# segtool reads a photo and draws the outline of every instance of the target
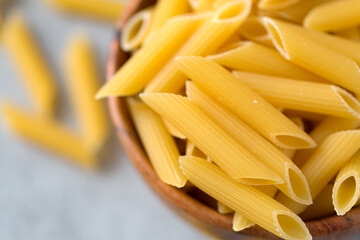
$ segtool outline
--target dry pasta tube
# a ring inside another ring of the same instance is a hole
[[[269,33],[271,34],[273,42],[277,49],[285,58],[302,67],[330,81],[356,93],[360,93],[360,69],[356,62],[351,58],[332,49],[304,34],[302,30],[290,24],[280,21],[268,18],[265,21]]]
[[[360,197],[360,152],[357,152],[341,170],[338,174],[333,188],[333,192],[332,196],[334,207],[338,215],[344,215],[356,204]]]
[[[202,26],[191,37],[181,48],[174,56],[190,56],[195,55],[204,56],[212,53],[222,46],[236,31],[249,14],[252,6],[250,0],[237,0],[225,4],[215,11],[213,17],[204,22]],[[173,57],[147,86],[143,92],[148,93],[162,92],[175,93],[179,91],[184,85],[187,79],[187,78],[178,68],[175,60]]]
[[[120,1],[108,0],[43,0],[53,7],[59,10],[73,14],[83,15],[99,19],[113,22],[117,20],[122,12],[124,8],[124,4]]]
[[[121,39],[120,39],[122,50],[129,52],[135,50],[139,48],[149,32],[153,15],[153,8],[149,8],[138,12],[131,17],[125,24],[122,30]]]
[[[319,144],[330,135],[336,132],[340,131],[351,130],[356,128],[360,126],[360,120],[354,119],[348,119],[333,117],[328,117],[319,123],[309,134],[312,139],[318,144]],[[315,151],[315,149],[306,149],[297,151],[293,159],[293,161],[300,169],[303,165]]]
[[[301,240],[299,239],[307,240],[312,238],[303,221],[295,214],[288,209],[271,198],[253,187],[244,185],[234,181],[219,168],[212,163],[210,163],[203,159],[195,157],[186,157],[180,157],[180,164],[186,177],[196,186],[203,191],[217,200],[225,204],[251,221],[257,224],[265,229],[282,238],[286,239]]]
[[[285,9],[294,5],[300,1],[302,0],[260,0],[257,5],[258,8],[264,10],[278,10]]]
[[[9,54],[22,78],[31,98],[35,106],[35,113],[45,117],[52,117],[55,107],[57,91],[53,74],[50,69],[36,42],[21,13],[19,12],[12,12],[5,22],[2,28],[2,35],[1,39],[2,43]]]
[[[163,119],[163,121],[171,136],[172,135],[174,137],[181,139],[186,139],[186,136],[179,131],[175,126],[165,119]]]
[[[21,137],[48,150],[56,153],[67,158],[72,162],[92,171],[98,167],[98,161],[87,148],[83,143],[80,138],[68,129],[51,119],[47,119],[37,116],[33,116],[21,108],[11,103],[2,103],[1,108],[1,112],[4,118],[5,122],[11,130]]]
[[[275,106],[290,109],[334,116],[353,119],[360,119],[360,103],[355,97],[345,90],[334,85],[289,79],[243,72],[232,72],[236,77],[261,96]]]
[[[333,1],[325,3],[316,7],[310,11],[307,15],[304,20],[303,25],[307,28],[323,31],[332,31],[345,29],[358,26],[360,23],[360,2],[357,0],[344,0],[340,1]]]
[[[245,20],[245,21],[241,26],[239,29],[240,33],[247,39],[270,47],[274,47],[271,38],[266,29],[263,22],[262,18],[256,17],[250,17]]]
[[[293,159],[294,156],[296,152],[296,150],[292,149],[280,149],[284,155],[290,159],[290,160]],[[303,130],[305,130],[304,125],[304,124],[303,120],[299,117],[293,117],[289,119],[292,121]]]
[[[233,211],[232,209],[228,207],[224,204],[218,201],[217,202],[217,211],[222,214],[229,214],[234,213],[234,209]]]
[[[276,50],[253,42],[245,41],[233,43],[225,51],[214,55],[208,56],[207,59],[210,59],[224,66],[233,70],[240,70],[248,72],[258,73],[268,75],[298,79],[304,79],[314,81],[326,81],[318,76],[299,67],[283,58]]]
[[[351,40],[359,42],[360,40],[360,29],[359,27],[355,27],[353,28],[347,29],[340,31],[336,31],[335,34],[340,37],[344,38],[348,40]]]
[[[287,195],[298,202],[305,204],[311,204],[311,198],[308,186],[305,178],[301,172],[282,152],[236,116],[222,106],[215,100],[206,94],[197,87],[197,85],[191,82],[187,82],[187,96],[195,103],[209,116],[221,126],[238,142],[271,169],[279,176],[283,179],[284,183],[275,186]],[[269,195],[273,193],[271,190]]]
[[[127,104],[128,103],[129,110],[142,143],[153,166],[160,179],[167,184],[180,188],[186,185],[187,180],[182,173],[178,160],[180,154],[175,142],[169,133],[160,116],[153,111],[144,103],[138,100],[129,97]]]
[[[127,96],[135,94],[141,91],[146,84],[161,70],[162,66],[166,64],[181,46],[198,28],[204,20],[210,16],[207,12],[204,14],[191,14],[175,17],[166,22],[166,24],[159,30],[158,35],[151,40],[151,42],[146,44],[118,70],[108,83],[105,84],[98,92],[96,96],[97,98],[101,98],[111,96]]]
[[[189,140],[221,168],[234,179],[245,184],[261,185],[276,184],[282,183],[284,181],[264,164],[229,135],[226,131],[208,116],[198,107],[193,102],[186,98],[178,95],[163,93],[154,93],[150,94],[141,94],[140,98],[161,116],[165,118],[178,128]],[[244,166],[252,166],[252,168],[244,168]]]
[[[220,100],[220,102],[234,112],[237,116],[248,124],[270,141],[279,147],[289,149],[313,148],[316,145],[309,136],[274,107],[240,81],[228,71],[213,61],[200,57],[177,57],[177,62],[180,70],[196,83],[198,87],[208,94]]]
[[[212,8],[213,0],[188,0],[188,1],[190,5],[193,10],[193,11],[198,12],[202,12],[212,10]]]
[[[88,39],[83,36],[79,35],[71,38],[65,50],[65,54],[63,59],[63,63],[67,79],[67,89],[69,93],[71,102],[74,110],[84,143],[88,146],[91,151],[98,152],[106,141],[109,135],[109,128],[105,107],[102,102],[94,99],[96,92],[100,85],[100,75],[97,68],[96,55]]]
[[[349,130],[335,133],[326,138],[319,146],[310,158],[306,162],[301,169],[307,180],[309,185],[312,197],[316,198],[319,194],[342,167],[343,165],[347,163],[352,156],[360,149],[360,130]],[[290,199],[280,192],[275,199],[296,213],[301,213],[306,209],[306,205],[299,204]]]
[[[186,146],[186,155],[189,156],[193,156],[200,157],[206,159],[207,159],[207,156],[199,149],[192,143],[189,141],[187,141]]]

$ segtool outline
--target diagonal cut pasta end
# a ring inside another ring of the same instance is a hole
[[[360,119],[360,102],[352,95],[347,91],[341,88],[336,86],[332,86],[332,88],[337,95],[341,98],[341,100],[346,108],[347,108],[348,112],[352,114],[354,119]]]
[[[280,52],[282,56],[289,60],[291,58],[287,51],[285,42],[284,42],[280,31],[279,28],[278,22],[276,22],[270,18],[264,17],[263,19],[265,27],[266,27],[267,31],[270,35],[272,42],[276,49]]]
[[[272,140],[275,144],[281,148],[288,149],[305,149],[312,148],[316,147],[317,144],[315,142],[310,136],[302,134],[298,134],[298,135],[288,133],[284,134],[280,133],[273,133],[271,136]]]
[[[237,1],[232,1],[224,4],[218,9],[216,11],[214,15],[213,20],[215,22],[223,22],[221,21],[234,22],[243,21],[250,13],[252,5],[252,1],[250,0],[235,0]]]
[[[236,211],[233,217],[232,227],[234,231],[238,232],[251,227],[255,225],[255,223],[254,223],[250,220],[239,213],[237,212]]]
[[[295,214],[289,211],[278,210],[273,213],[274,220],[275,224],[275,228],[276,228],[279,234],[283,239],[302,240],[308,240],[312,239],[312,237],[304,222]]]

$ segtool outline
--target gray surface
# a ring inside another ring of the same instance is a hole
[[[45,152],[17,138],[6,130],[0,117],[0,240],[45,240],[52,239],[71,240],[80,239],[93,240],[134,239],[204,239],[205,235],[196,230],[193,226],[170,211],[149,188],[130,163],[114,137],[108,143],[103,158],[115,160],[112,166],[108,171],[99,173],[88,173],[67,163],[61,158]],[[35,31],[50,62],[58,76],[58,82],[61,87],[64,81],[61,75],[61,67],[60,62],[61,52],[70,33],[78,29],[85,29],[91,37],[100,55],[99,61],[104,69],[108,43],[112,34],[111,26],[77,18],[69,18],[53,11],[40,1],[28,0],[18,3]],[[31,109],[31,105],[18,76],[7,56],[1,47],[0,52],[0,98],[12,100]],[[71,112],[67,102],[65,91],[61,88],[61,105],[58,117],[71,126],[74,126]]]

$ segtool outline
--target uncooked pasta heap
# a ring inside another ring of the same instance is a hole
[[[360,195],[360,109],[360,44],[358,35],[360,31],[360,0],[344,0],[340,1],[324,0],[188,0],[159,0],[154,7],[143,10],[132,17],[123,29],[121,44],[124,51],[132,51],[132,56],[97,93],[97,98],[112,97],[126,97],[130,113],[140,138],[151,162],[160,179],[167,184],[180,188],[190,183],[218,201],[218,211],[222,214],[234,214],[233,229],[239,231],[257,224],[282,239],[312,239],[309,231],[303,221],[336,214],[343,215],[357,205]],[[186,153],[182,156],[175,139],[186,142]]]

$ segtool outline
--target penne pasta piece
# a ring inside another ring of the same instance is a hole
[[[151,43],[146,44],[117,71],[110,81],[105,84],[98,92],[96,96],[97,98],[101,98],[111,96],[127,96],[135,94],[141,91],[146,84],[161,70],[162,66],[168,62],[175,53],[181,46],[196,30],[206,18],[207,18],[211,15],[206,13],[197,15],[191,14],[178,16],[171,19],[160,29],[156,37],[152,38]]]
[[[360,151],[358,151],[349,161],[340,171],[337,175],[335,183],[333,189],[332,198],[333,202],[337,215],[345,215],[357,202],[360,198]]]
[[[187,141],[186,146],[186,155],[189,156],[193,156],[200,157],[205,159],[208,157],[205,154],[192,143],[189,141]]]
[[[69,42],[65,50],[65,54],[63,60],[64,67],[67,78],[67,87],[78,124],[81,130],[81,135],[86,146],[88,146],[91,151],[98,152],[106,141],[109,135],[109,128],[107,120],[105,107],[102,102],[94,100],[94,96],[100,85],[99,73],[98,73],[95,53],[88,39],[83,36],[74,36]]]
[[[204,56],[212,53],[223,45],[236,31],[249,14],[251,9],[251,0],[237,0],[225,4],[215,11],[213,17],[207,20],[182,47],[174,56],[186,56],[197,55]],[[178,69],[175,59],[173,58],[168,63],[147,86],[144,91],[145,93],[164,92],[175,93],[184,86],[187,79],[185,75]]]
[[[298,28],[286,23],[272,19],[266,17],[265,21],[268,31],[271,35],[274,44],[278,50],[285,58],[302,67],[314,73],[319,75],[328,80],[356,93],[360,93],[360,69],[356,62],[351,58],[336,51],[315,40],[311,37],[306,36],[303,31]]]
[[[150,29],[151,23],[153,16],[153,8],[147,8],[136,13],[126,22],[123,28],[120,40],[121,46],[124,51],[129,52],[135,50],[140,47],[142,43],[148,34]]]
[[[280,149],[285,156],[289,159],[291,160],[294,156],[296,152],[296,150],[292,149]],[[305,130],[304,123],[300,117],[293,117],[289,119],[292,121],[303,130]]]
[[[214,55],[208,56],[207,58],[233,70],[238,70],[275,76],[286,77],[303,80],[320,81],[326,81],[319,77],[310,72],[309,72],[286,60],[274,49],[252,42],[245,41],[243,42],[238,42],[233,44],[224,52]]]
[[[270,47],[274,47],[270,36],[267,31],[263,22],[263,19],[258,17],[250,17],[245,20],[245,22],[240,26],[239,30],[242,36],[243,36],[247,39]]]
[[[306,28],[318,30],[323,31],[331,31],[345,29],[356,26],[360,24],[360,2],[357,0],[343,0],[341,1],[333,1],[322,4],[316,7],[309,12],[306,16],[304,20],[303,24]]]
[[[151,33],[159,29],[164,25],[167,20],[175,16],[183,14],[190,12],[190,7],[187,1],[183,0],[170,0],[172,1],[164,0],[158,0],[155,5],[154,14],[151,23],[150,31]]]
[[[230,109],[239,117],[265,137],[270,141],[279,147],[289,149],[298,149],[315,147],[315,142],[303,131],[280,112],[270,104],[244,84],[224,68],[212,61],[201,57],[178,57],[177,62],[180,70],[184,72],[189,78],[195,82],[200,89],[218,99],[223,104]]]
[[[231,1],[235,1],[233,0],[213,0],[212,7],[214,9],[216,9],[220,7],[226,3],[230,2]]]
[[[213,0],[188,0],[188,1],[190,5],[193,10],[193,11],[198,12],[202,12],[212,10],[212,8]]]
[[[245,184],[259,185],[276,184],[280,184],[284,181],[252,154],[236,141],[222,128],[191,101],[184,97],[172,94],[162,93],[153,93],[151,94],[140,94],[141,99],[161,116],[165,118],[178,128],[187,138],[190,141],[235,180]],[[250,169],[243,166],[252,166]]]
[[[196,186],[203,191],[217,200],[225,204],[251,221],[257,224],[275,235],[285,239],[311,239],[311,235],[302,220],[295,214],[288,209],[271,198],[253,187],[244,185],[234,181],[216,166],[201,158],[184,156],[186,157],[180,157],[180,164],[186,177]]]
[[[106,0],[48,0],[44,1],[54,8],[61,11],[79,15],[83,15],[100,19],[113,22],[117,20],[122,12],[124,8],[124,3],[120,1]]]
[[[304,164],[301,169],[307,180],[309,185],[312,197],[316,198],[318,195],[325,187],[341,168],[345,164],[349,161],[349,159],[360,149],[360,130],[348,130],[334,133],[325,139],[319,146],[309,159]],[[284,193],[279,193],[275,199],[296,213],[302,213],[308,206],[297,203],[290,199]]]
[[[246,217],[241,214],[237,212],[235,212],[233,218],[232,227],[235,232],[241,231],[245,229],[249,228],[255,225],[255,223],[254,223]]]
[[[217,202],[217,211],[222,214],[229,214],[234,213],[234,211],[222,203],[218,201]]]
[[[136,99],[130,98],[127,103],[138,134],[149,158],[157,174],[162,181],[170,185],[180,188],[184,186],[187,182],[186,178],[182,173],[178,160],[180,154],[175,142],[167,130],[160,116],[153,111],[144,103]]]
[[[312,139],[318,144],[319,144],[330,135],[339,131],[352,130],[360,126],[360,120],[356,119],[348,119],[333,117],[328,117],[318,124],[309,134]],[[302,167],[304,163],[308,160],[310,156],[314,153],[315,149],[306,149],[297,151],[293,159],[293,161],[298,167]]]
[[[295,201],[305,204],[311,204],[311,197],[307,183],[305,178],[299,169],[278,149],[245,123],[232,113],[223,107],[215,100],[207,95],[197,87],[197,85],[192,82],[187,82],[187,96],[202,109],[209,116],[221,126],[239,143],[258,158],[260,160],[268,167],[274,171],[277,175],[281,177],[284,183],[275,186]],[[270,191],[269,195],[275,194],[271,188],[265,191]]]
[[[243,72],[232,72],[236,77],[261,96],[275,106],[290,109],[334,116],[353,119],[360,119],[360,104],[358,100],[345,90],[334,85],[289,79]]]
[[[353,28],[347,29],[339,31],[336,31],[335,34],[340,37],[344,38],[348,40],[351,40],[359,42],[360,40],[360,29],[359,27],[355,27]]]
[[[257,5],[258,8],[264,10],[279,10],[287,8],[292,6],[302,0],[260,0]]]
[[[2,103],[1,110],[5,122],[11,130],[19,136],[50,151],[54,152],[69,159],[72,162],[90,170],[98,169],[98,161],[86,147],[81,140],[81,139],[68,129],[51,119],[44,118],[37,115],[33,116],[21,108],[11,103]]]
[[[2,27],[1,40],[4,47],[12,59],[21,77],[35,107],[35,113],[45,117],[52,117],[54,112],[57,92],[54,77],[31,32],[29,28],[26,24],[25,20],[20,12],[15,11],[7,18]]]
[[[186,135],[185,137],[175,126],[165,119],[163,119],[163,121],[171,136],[181,139],[186,139]]]
[[[307,112],[292,110],[280,108],[280,109],[284,109],[281,111],[289,118],[296,117],[300,117],[303,119],[309,120],[310,121],[314,123],[318,123],[322,121],[327,117],[326,115],[318,114]]]

